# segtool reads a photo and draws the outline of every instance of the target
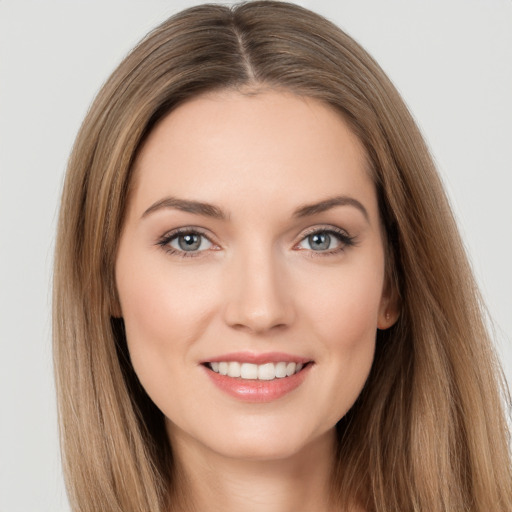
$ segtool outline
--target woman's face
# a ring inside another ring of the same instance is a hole
[[[227,91],[197,97],[173,111],[152,131],[136,161],[134,184],[117,258],[116,278],[131,360],[142,385],[165,416],[172,443],[186,443],[233,458],[274,459],[290,456],[331,435],[336,422],[345,415],[362,390],[372,363],[377,328],[387,328],[389,303],[384,284],[384,250],[375,189],[367,169],[363,148],[340,115],[318,101],[280,92],[265,92],[250,96]]]

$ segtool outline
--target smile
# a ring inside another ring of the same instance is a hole
[[[239,401],[257,403],[271,402],[286,396],[299,387],[306,379],[315,362],[310,359],[282,353],[253,354],[245,353],[233,353],[228,355],[221,356],[209,361],[204,361],[201,365],[215,387]]]
[[[302,363],[288,362],[280,362],[274,363],[270,362],[263,364],[257,364],[234,361],[223,361],[221,362],[214,362],[208,363],[208,367],[213,371],[224,376],[249,380],[257,380],[268,381],[290,377],[295,374],[301,371],[304,365]]]

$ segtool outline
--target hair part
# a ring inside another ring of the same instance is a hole
[[[386,239],[389,284],[400,297],[401,313],[398,322],[390,330],[378,332],[375,359],[368,381],[356,404],[338,424],[338,464],[333,479],[333,497],[340,507],[356,500],[368,511],[414,510],[487,512],[512,509],[510,454],[504,410],[505,389],[487,330],[481,301],[445,193],[421,134],[395,88],[374,60],[345,33],[325,19],[296,5],[270,1],[255,1],[230,8],[207,4],[182,11],[156,28],[124,60],[103,87],[83,122],[70,158],[61,205],[55,261],[54,294],[54,351],[62,446],[67,486],[73,511],[162,511],[184,503],[182,477],[173,464],[172,449],[166,437],[163,417],[142,388],[131,366],[122,321],[119,317],[115,278],[115,259],[139,149],[155,125],[181,103],[207,92],[229,88],[253,95],[266,89],[281,90],[320,100],[340,112],[365,147],[378,198]]]

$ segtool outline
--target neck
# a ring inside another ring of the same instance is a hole
[[[197,512],[207,510],[211,512],[227,512],[245,510],[253,512],[293,512],[303,510],[315,510],[315,512],[327,512],[332,510],[330,499],[330,489],[336,440],[334,429],[304,447],[301,451],[283,459],[271,460],[234,459],[212,451],[194,440],[183,438],[183,432],[171,436],[174,456],[182,487],[177,494],[184,497],[184,506],[178,509]]]

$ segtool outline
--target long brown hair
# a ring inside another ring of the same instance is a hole
[[[378,331],[375,359],[368,381],[356,404],[338,424],[339,464],[333,478],[333,493],[341,507],[357,499],[367,511],[486,511],[512,510],[510,453],[504,408],[506,395],[500,371],[487,331],[482,304],[446,197],[423,139],[400,96],[376,62],[345,33],[320,16],[292,4],[258,0],[230,8],[213,5],[197,6],[173,16],[148,35],[119,66],[96,97],[78,135],[69,163],[61,206],[55,262],[54,299],[54,349],[63,457],[69,495],[74,511],[162,512],[179,498],[180,485],[160,413],[141,387],[129,361],[122,320],[114,318],[117,305],[114,271],[116,252],[131,184],[132,164],[143,141],[154,126],[177,105],[204,92],[224,88],[258,91],[259,87],[281,89],[321,100],[341,113],[365,146],[371,166],[387,236],[389,277],[400,298],[401,314],[397,324],[387,331]]]

